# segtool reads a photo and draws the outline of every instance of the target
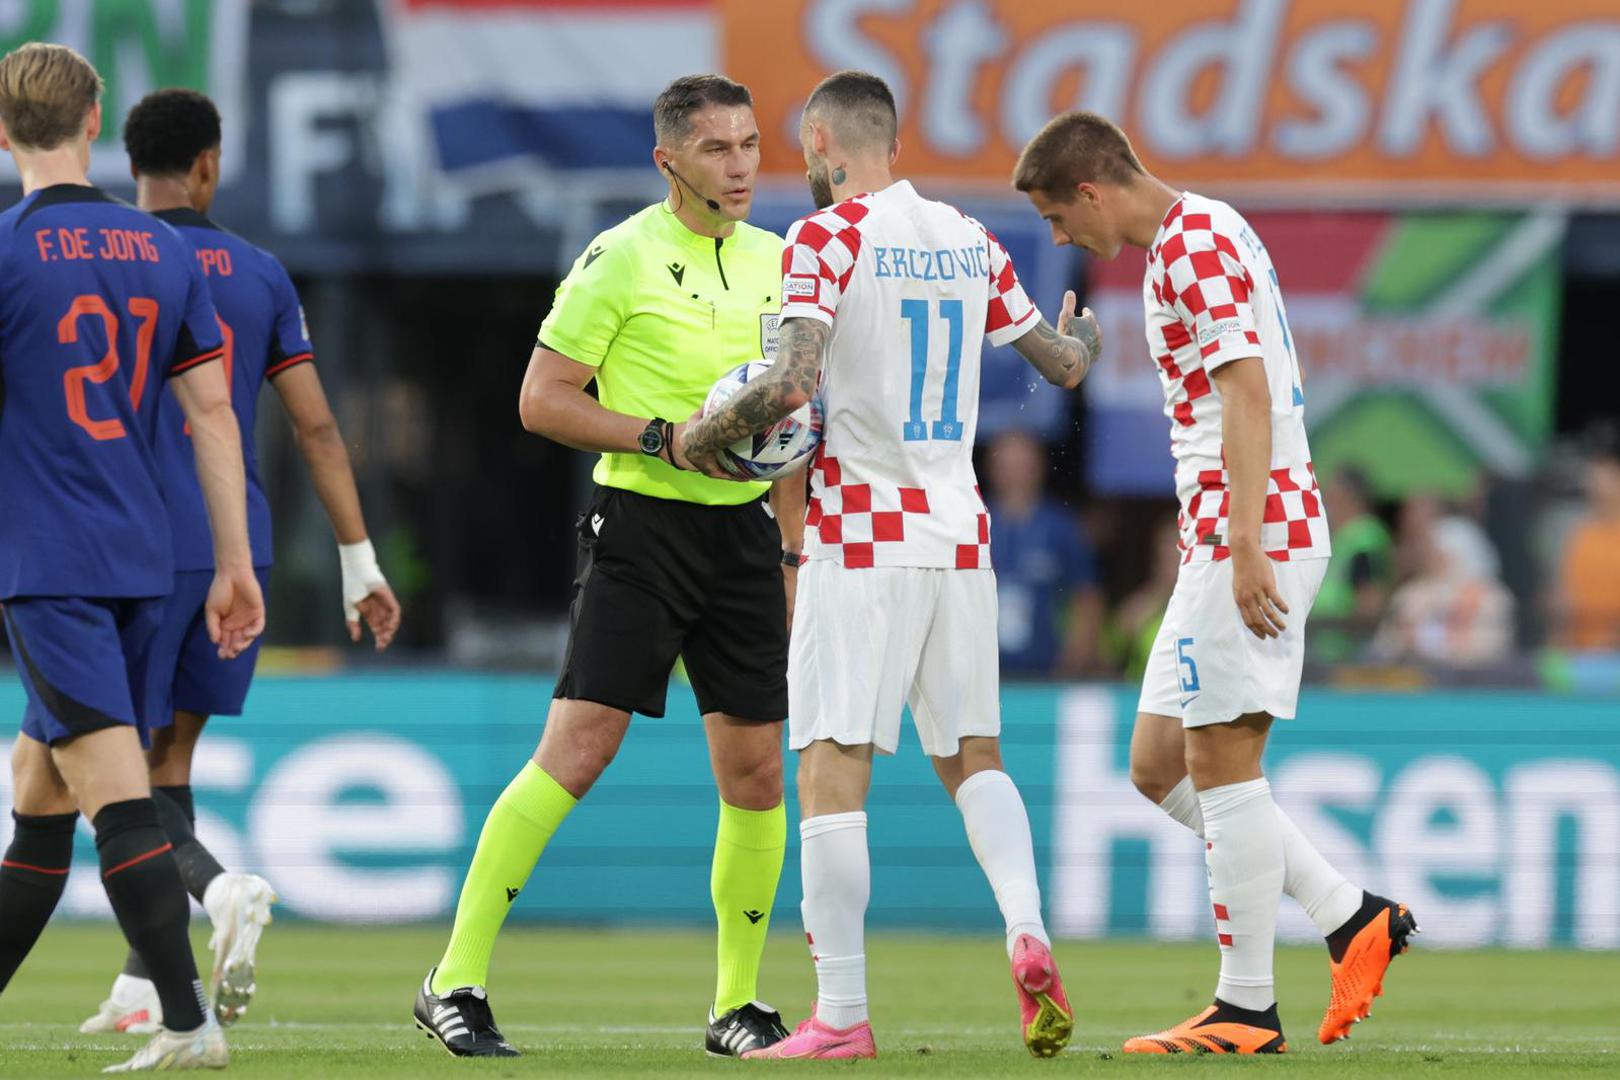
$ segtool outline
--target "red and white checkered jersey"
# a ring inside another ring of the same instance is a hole
[[[1327,522],[1314,473],[1304,422],[1302,383],[1276,271],[1259,236],[1229,204],[1187,192],[1168,211],[1150,248],[1144,283],[1147,340],[1163,385],[1180,503],[1180,541],[1185,563],[1229,558],[1229,496],[1222,437],[1222,405],[1210,375],[1227,362],[1259,356],[1264,364],[1271,396],[1271,469],[1261,531],[1262,548],[1275,560],[1327,557],[1331,553]]]
[[[839,560],[847,567],[989,568],[989,518],[973,472],[972,447],[977,424],[982,344],[1006,345],[1036,325],[1040,316],[1021,288],[1006,250],[981,224],[950,205],[921,198],[909,182],[899,181],[878,193],[860,195],[800,220],[789,230],[784,251],[781,319],[817,318],[833,328],[820,386],[826,422],[812,472],[805,556]]]

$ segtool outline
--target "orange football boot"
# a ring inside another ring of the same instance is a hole
[[[1184,1053],[1261,1054],[1284,1053],[1287,1049],[1275,1003],[1264,1011],[1242,1009],[1217,999],[1214,1004],[1201,1013],[1165,1031],[1130,1039],[1123,1046],[1124,1053],[1180,1054]]]
[[[1393,959],[1408,949],[1410,936],[1421,932],[1406,906],[1366,892],[1361,909],[1345,926],[1328,937],[1330,952],[1330,1001],[1318,1033],[1320,1042],[1325,1045],[1349,1037],[1352,1026],[1369,1016],[1373,1000],[1382,994],[1384,977]]]

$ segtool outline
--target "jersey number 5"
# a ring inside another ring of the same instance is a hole
[[[62,376],[69,418],[99,442],[126,437],[125,425],[118,418],[96,419],[89,416],[85,384],[104,384],[119,370],[120,360],[117,349],[118,319],[101,295],[85,294],[75,298],[57,328],[59,344],[70,345],[79,343],[79,320],[87,316],[99,317],[103,322],[107,343],[106,351],[99,362],[70,368]],[[145,392],[152,344],[160,309],[157,300],[133,296],[128,302],[129,313],[137,320],[135,369],[129,383],[131,411],[138,412]]]
[[[903,438],[908,442],[930,440],[961,441],[964,428],[957,416],[959,380],[964,330],[964,307],[961,299],[943,299],[939,301],[939,315],[948,328],[947,349],[940,418],[929,425],[922,416],[924,392],[930,359],[930,304],[924,299],[902,299],[900,316],[910,324],[911,370],[908,419],[903,425]]]

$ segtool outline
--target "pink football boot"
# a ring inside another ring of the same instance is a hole
[[[823,1023],[817,1018],[813,1009],[811,1015],[787,1038],[765,1048],[745,1052],[741,1057],[751,1060],[774,1059],[851,1059],[876,1058],[877,1052],[869,1021],[863,1021],[847,1029],[835,1029]]]
[[[1023,934],[1016,940],[1011,962],[1012,976],[1019,995],[1022,1037],[1030,1052],[1037,1057],[1052,1057],[1062,1052],[1070,1040],[1074,1026],[1073,1014],[1052,956],[1047,946],[1031,935]]]

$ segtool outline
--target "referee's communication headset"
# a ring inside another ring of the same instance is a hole
[[[670,162],[666,160],[663,164],[663,168],[673,178],[688,189],[695,196],[704,202],[712,212],[718,213],[721,209],[719,203],[715,200],[705,196],[675,170]]]

